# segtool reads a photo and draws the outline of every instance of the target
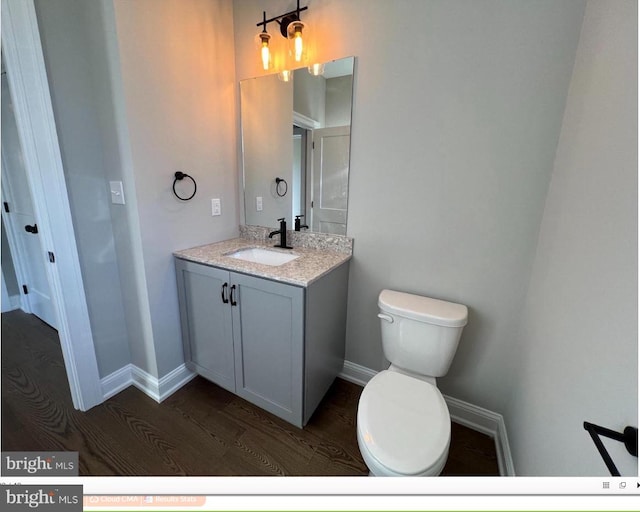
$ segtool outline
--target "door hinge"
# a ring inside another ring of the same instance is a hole
[[[25,295],[29,293],[27,285],[25,284],[26,285],[22,285],[23,291]]]
[[[49,251],[48,252],[49,261],[52,263],[55,263],[55,256],[53,252]]]
[[[5,212],[9,213],[10,211],[9,205],[8,202],[5,201],[3,204],[4,204],[4,208]]]
[[[314,206],[314,201],[311,201],[311,208],[315,207]]]
[[[315,141],[313,141],[312,144],[312,149],[315,149]]]

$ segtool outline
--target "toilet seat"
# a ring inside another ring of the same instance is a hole
[[[392,371],[387,370],[379,373],[371,379],[362,392],[359,402],[357,416],[357,431],[359,447],[367,465],[374,475],[401,476],[420,476],[437,475],[442,471],[447,459],[451,432],[450,417],[445,401],[438,389],[430,383]]]

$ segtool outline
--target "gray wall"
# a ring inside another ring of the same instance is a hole
[[[100,372],[103,377],[130,362],[160,379],[183,362],[172,251],[236,236],[238,220],[235,147],[235,94],[231,2],[227,0],[202,0],[130,1],[37,0],[37,9],[72,208]],[[194,200],[184,203],[172,195],[173,174],[178,170],[189,173],[198,181],[198,192]],[[110,204],[109,180],[123,181],[126,205]],[[222,216],[211,217],[211,198],[221,198]],[[118,330],[122,337],[103,336],[105,329]]]
[[[99,16],[100,3],[75,0],[36,0],[35,4],[52,99],[71,210],[100,376],[104,377],[130,362],[129,341],[124,309],[119,267],[128,262],[118,261],[111,212],[110,199],[103,147],[104,136],[100,108],[102,104],[112,105],[111,98],[101,85],[107,74],[106,61],[97,57],[95,50],[101,44],[104,33]]]
[[[294,71],[294,77],[293,86],[294,90],[293,99],[293,111],[310,118],[319,123],[322,128],[325,124],[326,80],[321,76],[313,76],[308,72],[306,68]]]
[[[322,43],[320,61],[356,55],[347,234],[355,239],[350,276],[346,359],[377,371],[384,365],[377,314],[377,294],[385,287],[460,302],[470,307],[470,317],[451,370],[439,385],[446,394],[502,413],[513,377],[513,345],[531,268],[583,15],[584,1],[412,1],[356,0],[345,2],[317,0],[304,16]],[[256,61],[253,39],[265,2],[249,0],[234,4],[236,67],[238,80],[261,74]],[[269,1],[267,15],[286,11],[290,3],[285,0]]]
[[[505,414],[515,464],[519,475],[604,475],[610,474],[581,423],[586,420],[621,432],[628,425],[637,426],[638,414],[637,192],[638,188],[637,119],[638,56],[637,51],[637,2],[629,0],[612,2],[590,1],[587,7],[534,264],[516,346],[517,378],[512,381],[512,393]],[[638,460],[627,453],[620,442],[604,441],[622,475],[638,475]]]
[[[285,217],[290,226],[292,221],[291,212],[292,190],[281,198],[276,192],[275,178],[280,177],[286,180],[289,188],[293,189],[292,123],[293,86],[291,82],[282,82],[274,75],[259,79],[245,80],[240,84],[241,108],[243,113],[242,132],[242,160],[239,167],[244,166],[244,192],[247,199],[246,223],[252,225],[279,227],[277,219]],[[263,211],[256,210],[256,197],[263,197]],[[283,192],[284,185],[280,185]]]
[[[172,253],[177,250],[237,236],[239,226],[235,122],[236,89],[233,47],[232,4],[230,0],[115,0],[113,4],[120,63],[121,83],[130,153],[130,163],[134,181],[141,245],[144,271],[144,280],[154,346],[145,346],[145,350],[154,350],[157,367],[148,370],[160,378],[183,363],[176,284]],[[198,185],[197,195],[185,203],[174,197],[171,188],[175,171],[183,171],[194,177]],[[221,198],[222,216],[211,217],[211,198]]]
[[[326,94],[325,127],[344,126],[351,124],[352,88],[353,77],[350,75],[341,77],[331,78],[326,80]]]

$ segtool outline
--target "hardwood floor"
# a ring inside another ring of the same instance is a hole
[[[73,410],[57,333],[34,316],[16,311],[2,314],[2,451],[79,451],[80,475],[268,475],[283,476],[366,475],[368,471],[359,453],[355,425],[358,398],[362,388],[337,378],[305,429],[298,429],[198,376],[160,405],[132,386],[86,413]],[[498,475],[495,447],[492,438],[453,423],[449,459],[442,475]]]

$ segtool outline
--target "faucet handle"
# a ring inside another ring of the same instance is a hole
[[[284,217],[282,218],[277,219],[278,222],[282,222],[286,220],[285,219]]]

